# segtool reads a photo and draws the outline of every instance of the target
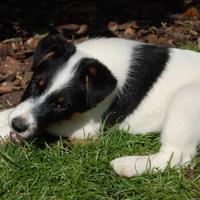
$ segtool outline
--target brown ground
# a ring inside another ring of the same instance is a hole
[[[24,3],[14,0],[8,0],[7,3],[0,4],[0,90],[0,109],[3,109],[14,106],[19,102],[24,89],[32,76],[31,67],[32,59],[35,47],[40,39],[49,33],[53,34],[57,33],[66,37],[69,42],[76,43],[80,42],[92,37],[99,36],[112,36],[128,38],[156,44],[163,46],[174,47],[189,41],[200,45],[200,17],[198,9],[197,1],[193,0],[165,0],[161,1],[157,0],[152,0],[150,4],[148,0],[133,0],[88,1],[78,0],[79,1],[56,0],[52,2],[47,1],[28,0]]]

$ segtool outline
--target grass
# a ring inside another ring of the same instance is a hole
[[[180,48],[187,49],[195,51],[200,52],[200,46],[196,44],[195,44],[192,42],[187,42],[184,44],[180,45]]]
[[[61,140],[53,145],[47,145],[42,149],[33,144],[26,144],[18,146],[11,143],[7,143],[2,146],[0,152],[1,157],[0,166],[0,199],[5,200],[31,199],[35,200],[52,199],[64,199],[68,200],[72,199],[89,200],[113,200],[122,199],[147,200],[166,199],[170,200],[196,199],[200,199],[200,154],[195,158],[196,166],[194,169],[187,168],[178,170],[172,169],[167,169],[163,172],[145,174],[141,176],[135,177],[129,179],[116,176],[112,173],[109,163],[112,159],[122,155],[143,154],[157,152],[160,146],[158,134],[153,134],[133,136],[113,128],[105,133],[100,135],[99,139],[95,141],[87,141],[86,143],[76,142],[71,143]]]
[[[200,147],[198,150],[198,154],[194,161],[196,165],[193,169],[189,168],[184,168],[177,170],[168,168],[164,172],[150,173],[128,179],[116,176],[112,172],[109,163],[114,158],[125,155],[138,155],[155,153],[159,150],[160,142],[158,134],[152,134],[132,136],[115,128],[113,128],[104,133],[101,133],[99,139],[95,141],[79,142],[69,142],[61,140],[52,145],[47,145],[42,149],[33,144],[26,143],[23,145],[17,146],[9,142],[1,145],[0,152],[0,199],[3,200],[58,200],[119,200],[163,200],[161,199],[169,200],[195,200],[200,199]],[[196,50],[200,50],[195,46],[188,43],[182,47]]]

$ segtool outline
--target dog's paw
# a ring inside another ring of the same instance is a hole
[[[160,151],[159,153],[150,155],[148,156],[128,156],[122,157],[115,159],[110,163],[116,173],[120,176],[129,177],[139,175],[147,171],[152,171],[154,172],[158,170],[162,171],[166,169],[166,167],[177,167],[183,165],[185,166],[188,162],[189,164],[191,160],[191,155],[187,153],[188,154],[183,154],[183,152],[176,152],[172,150],[167,150],[169,151]]]
[[[112,160],[111,163],[110,163],[115,172],[120,176],[126,177],[130,177],[138,175],[138,170],[141,171],[138,169],[137,171],[138,165],[136,169],[136,164],[137,160],[141,157],[139,156],[124,156],[126,157],[122,157]]]

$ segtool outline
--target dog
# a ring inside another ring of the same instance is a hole
[[[51,134],[71,138],[83,139],[91,137],[96,138],[103,121],[108,128],[118,123],[120,129],[128,130],[132,134],[141,134],[149,132],[161,132],[161,147],[158,153],[145,156],[128,156],[117,158],[111,161],[111,166],[118,175],[128,177],[139,175],[149,169],[156,169],[163,170],[168,166],[177,167],[190,163],[197,151],[197,146],[200,142],[200,54],[189,50],[159,47],[131,40],[119,38],[98,38],[88,40],[76,45],[69,44],[59,36],[48,36],[39,42],[35,52],[32,68],[33,76],[21,99],[21,103],[16,107],[5,111],[0,114],[0,133],[2,138],[9,136],[13,139],[21,138],[25,139],[35,137],[42,129]]]

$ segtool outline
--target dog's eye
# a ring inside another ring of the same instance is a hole
[[[57,103],[54,108],[59,109],[64,107],[61,103]]]
[[[50,104],[53,109],[56,110],[62,110],[66,109],[66,107],[65,98],[62,96],[60,96],[56,98],[50,103],[52,104]]]
[[[50,105],[53,109],[53,110],[57,111],[55,110],[60,110],[58,111],[63,110],[66,108],[65,104],[56,102],[55,103],[51,103],[51,105]]]

